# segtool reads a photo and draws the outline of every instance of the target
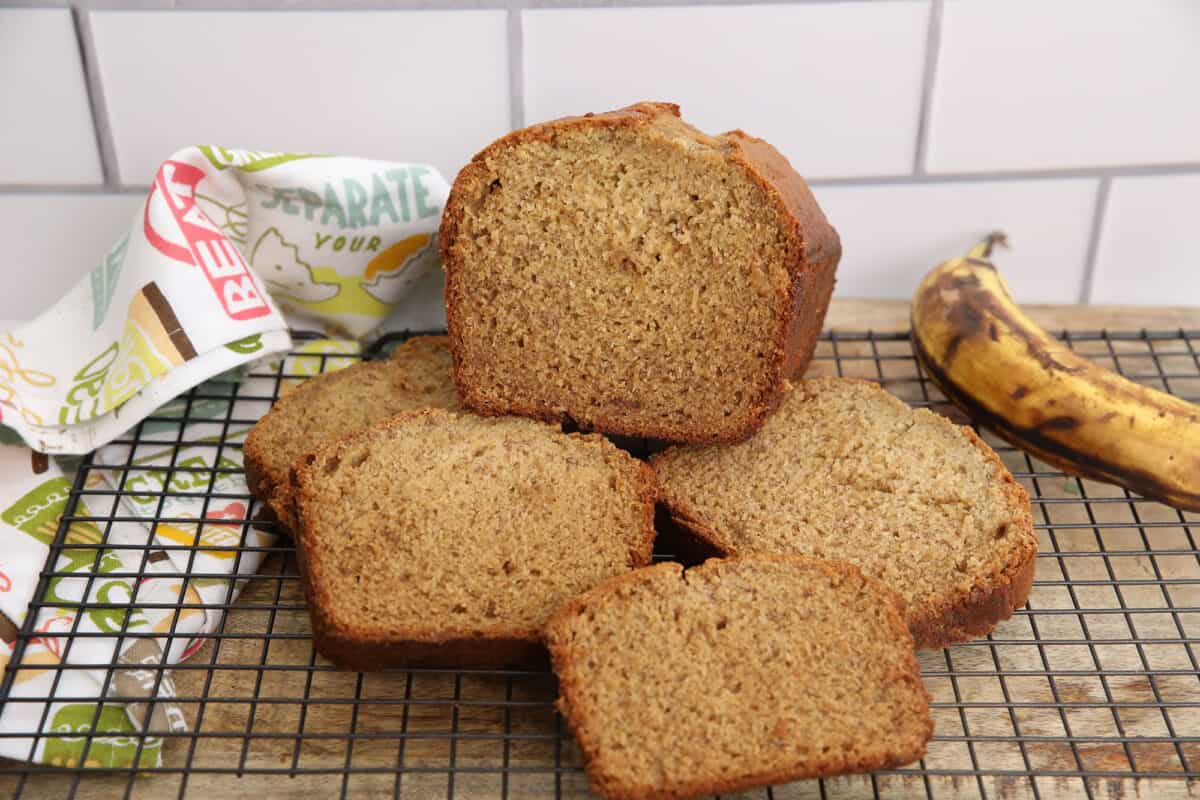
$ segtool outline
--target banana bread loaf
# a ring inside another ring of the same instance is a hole
[[[933,730],[927,701],[899,597],[849,564],[792,556],[755,556],[707,562],[686,572],[676,563],[659,564],[612,580],[571,603],[547,625],[547,640],[560,689],[559,706],[578,738],[591,787],[606,798],[678,797],[739,791],[756,785],[897,766],[919,759]]]
[[[510,133],[481,152],[458,174],[445,208],[439,240],[446,271],[446,308],[457,382],[465,405],[483,414],[519,414],[611,433],[690,442],[732,442],[747,438],[778,403],[786,379],[802,373],[811,356],[833,287],[841,243],[801,177],[772,145],[738,131],[710,137],[683,122],[675,104],[642,103],[611,113],[564,118]]]
[[[652,470],[597,435],[566,434],[546,424],[518,417],[494,418],[431,410],[404,414],[323,445],[302,460],[296,471],[297,551],[317,649],[336,664],[362,670],[391,666],[503,667],[544,658],[540,632],[551,613],[568,600],[608,578],[649,563],[653,540],[654,487]]]
[[[926,410],[914,410],[872,382],[834,378],[801,381],[753,440],[731,447],[674,447],[652,458],[670,520],[720,554],[795,553],[849,561],[898,592],[907,601],[909,622],[918,647],[935,648],[985,634],[1025,602],[1031,587],[1037,548],[1027,495],[995,454],[975,433]]]

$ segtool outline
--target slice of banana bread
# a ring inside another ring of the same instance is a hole
[[[898,766],[921,758],[932,732],[927,693],[921,681],[900,597],[849,564],[794,556],[755,556],[708,562],[685,572],[679,564],[664,563],[613,579],[569,604],[549,621],[545,634],[560,688],[559,706],[580,743],[591,788],[607,798],[679,797],[739,791],[757,785]]]
[[[777,404],[786,379],[801,374],[809,361],[832,292],[841,243],[801,177],[772,145],[736,130],[713,138],[684,123],[672,103],[642,103],[610,113],[560,119],[510,133],[481,152],[458,174],[445,208],[439,239],[447,276],[445,298],[457,383],[466,406],[484,414],[514,413],[622,435],[692,442],[728,442],[746,439]]]
[[[873,382],[824,377],[799,383],[759,434],[746,443],[729,447],[674,447],[652,458],[670,519],[720,554],[795,553],[849,561],[894,589],[907,601],[909,622],[918,647],[935,648],[985,634],[1025,602],[1031,587],[1037,548],[1027,496],[994,452],[970,430],[926,410],[914,410]]]
[[[279,523],[292,532],[295,528],[289,472],[297,458],[325,440],[403,412],[431,408],[456,409],[461,406],[451,376],[451,360],[447,336],[414,337],[401,344],[387,361],[365,362],[309,379],[279,399],[247,435],[244,444],[244,463],[249,490],[269,507]]]
[[[300,529],[297,550],[317,649],[336,664],[359,669],[414,665],[498,667],[532,661],[542,654],[541,631],[550,614],[568,600],[608,578],[649,563],[653,540],[654,487],[652,470],[598,435],[565,434],[546,424],[522,418],[491,418],[431,410],[402,415],[321,446],[297,465],[296,507]]]

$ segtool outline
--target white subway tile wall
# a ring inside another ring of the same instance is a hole
[[[875,187],[861,186],[817,187],[813,193],[842,238],[844,253],[837,275],[837,292],[843,296],[911,299],[917,284],[933,265],[964,252],[993,230],[1002,229],[1009,235],[1010,250],[999,249],[993,256],[1017,298],[1035,298],[1043,302],[1070,303],[1078,301],[1098,182],[1092,179],[1068,179],[929,184]]]
[[[768,140],[789,155],[795,167],[809,178],[904,174],[912,170],[918,126],[922,71],[930,7],[928,2],[890,2],[752,6],[535,10],[523,13],[525,109],[530,121],[627,105],[631,99],[669,100],[680,104],[685,118],[712,133],[739,128]]]
[[[5,245],[3,272],[11,278],[6,290],[0,294],[0,319],[29,319],[43,312],[95,268],[120,237],[128,232],[144,198],[133,194],[38,194],[0,194],[0,239]]]
[[[98,184],[103,177],[77,40],[70,9],[0,9],[0,182],[11,184],[59,183],[64,184]]]
[[[1196,240],[1200,229],[1200,174],[1176,176],[1123,178],[1113,181],[1105,212],[1105,223],[1101,237],[1091,300],[1100,303],[1156,304],[1166,302],[1200,306],[1200,249]]]
[[[1200,105],[1197,84],[1200,73],[1200,4],[1192,0],[947,0],[942,25],[942,44],[937,65],[928,165],[934,172],[1053,168],[1200,161]]]
[[[91,22],[121,182],[148,185],[159,163],[181,145],[210,143],[252,149],[342,153],[389,160],[427,162],[452,175],[485,142],[510,128],[505,12],[487,11],[323,12],[98,11]]]
[[[434,163],[450,177],[478,150],[506,129],[563,114],[603,110],[645,98],[680,102],[687,119],[712,132],[738,127],[773,141],[808,178],[845,244],[839,296],[908,298],[923,272],[993,228],[1009,232],[1013,248],[996,256],[1020,302],[1200,303],[1200,268],[1192,241],[1200,200],[1200,4],[1190,0],[818,0],[750,5],[734,0],[649,4],[643,0],[445,0],[437,5],[411,0],[396,8],[363,0],[351,11],[335,0],[63,0],[64,8],[0,8],[0,233],[17,252],[7,269],[38,277],[0,297],[0,318],[29,318],[84,275],[123,229],[138,197],[157,165],[180,146],[197,143],[330,152]],[[434,280],[396,323],[432,326],[442,320]]]

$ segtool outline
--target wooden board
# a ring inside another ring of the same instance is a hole
[[[1144,328],[1153,330],[1200,329],[1200,307],[1073,305],[1023,305],[1022,309],[1037,323],[1051,330],[1093,330],[1105,328],[1116,330],[1135,330]],[[849,298],[834,298],[826,319],[826,329],[844,331],[905,331],[909,329],[910,302],[906,300],[869,300]]]
[[[774,798],[890,796],[977,797],[1071,797],[1184,797],[1199,787],[1179,779],[1135,779],[1134,771],[1177,773],[1200,770],[1200,679],[1196,639],[1200,633],[1200,570],[1191,516],[1151,503],[1128,504],[1115,487],[1067,478],[992,440],[1034,497],[1041,551],[1030,609],[998,627],[993,639],[920,655],[939,736],[924,763],[934,774],[914,772],[802,782],[774,789]],[[207,643],[175,676],[185,712],[201,736],[167,742],[163,754],[167,767],[274,769],[329,770],[323,774],[233,776],[209,773],[165,774],[127,778],[86,775],[76,787],[79,798],[119,796],[128,789],[133,797],[234,797],[376,796],[400,789],[406,797],[523,798],[587,796],[578,751],[553,714],[554,683],[550,675],[356,674],[327,669],[311,652],[308,623],[291,556],[273,556],[244,592],[218,640]],[[1030,315],[1050,328],[1200,328],[1200,309],[1033,307]],[[838,342],[843,374],[887,380],[892,390],[909,400],[926,399],[906,342]],[[829,324],[837,331],[895,331],[907,328],[907,303],[841,300],[833,304]],[[1174,391],[1200,396],[1200,366],[1194,358],[1168,356]],[[1123,369],[1149,373],[1153,361],[1144,343],[1116,343]],[[25,797],[61,796],[72,776],[38,775],[24,785]],[[815,372],[834,372],[832,344],[822,343]],[[1087,780],[1052,773],[1110,772]],[[340,775],[345,764],[374,772]],[[5,775],[0,790],[12,791],[17,779]],[[994,774],[968,774],[977,766]],[[397,779],[397,763],[409,770]],[[1163,742],[1176,735],[1192,741]]]

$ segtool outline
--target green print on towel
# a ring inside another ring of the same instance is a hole
[[[322,154],[296,153],[281,153],[241,150],[208,145],[197,147],[210,163],[220,171],[231,167],[244,172],[259,172],[279,165],[298,160],[329,157]]]
[[[0,514],[0,518],[10,525],[29,535],[48,547],[54,539],[69,495],[69,484],[65,477],[60,476],[46,481],[25,494]],[[102,532],[94,522],[77,520],[71,522],[66,537],[66,544],[99,544]],[[81,501],[76,508],[77,516],[88,516],[88,511]]]
[[[341,289],[334,273],[334,281],[322,280],[318,277],[316,268],[300,258],[297,246],[285,240],[278,230],[273,227],[267,229],[258,239],[250,255],[250,262],[266,283],[273,296],[305,305],[320,303],[336,297]]]
[[[59,412],[59,423],[64,425],[73,424],[91,419],[99,413],[102,400],[101,394],[107,374],[118,357],[120,343],[114,341],[101,353],[82,367],[72,379],[73,385],[64,398],[64,403]]]
[[[119,606],[129,603],[133,593],[128,579],[101,580],[98,576],[120,570],[123,563],[114,551],[106,550],[101,553],[98,564],[96,564],[96,549],[63,549],[55,568],[56,572],[79,573],[72,576],[62,575],[51,579],[47,584],[46,600],[66,612],[82,611],[97,631],[113,634],[120,633],[132,608]],[[87,605],[87,600],[79,595],[88,588],[89,573],[93,575],[91,591],[97,603],[116,607],[93,608]],[[148,623],[139,613],[131,618],[125,630],[132,630]],[[63,581],[74,581],[70,586],[78,587],[80,593],[67,592]]]
[[[430,191],[422,182],[423,177],[430,174],[430,168],[417,166],[390,169],[371,176],[369,186],[351,178],[325,183],[323,194],[301,187],[293,188],[258,185],[258,189],[269,196],[259,204],[263,208],[294,216],[302,215],[308,221],[344,229],[356,229],[428,218],[441,214],[441,206],[429,204]]]
[[[140,738],[121,705],[106,704],[101,707],[95,729],[98,734],[116,734],[94,736],[87,745],[86,766],[119,768],[134,766],[134,759],[138,758],[137,766],[150,768],[158,765],[162,741],[160,737],[145,737],[140,758],[137,754]],[[71,704],[60,707],[51,720],[49,731],[52,735],[45,740],[41,762],[55,766],[72,767],[79,766],[96,714],[96,706],[91,704]]]
[[[357,274],[343,276],[332,267],[311,264],[300,257],[298,246],[284,239],[276,228],[268,228],[260,237],[250,256],[250,262],[267,284],[273,296],[288,310],[312,311],[329,315],[350,313],[376,317],[383,317],[391,308],[368,293]],[[363,259],[381,248],[381,237],[363,235],[349,236],[318,233],[315,237],[317,256],[322,256],[322,250],[363,252]]]
[[[128,234],[122,237],[91,274],[91,281],[93,305],[93,332],[98,329],[106,317],[122,268],[129,240]]]
[[[177,467],[170,476],[170,483],[165,489],[168,493],[222,491],[244,491],[241,472],[242,464],[224,455],[220,456],[214,471],[204,456],[196,455],[178,461]],[[147,469],[127,478],[125,488],[128,493],[124,499],[144,508],[148,511],[157,505],[160,498],[155,493],[164,491],[164,484],[172,470],[166,466],[160,469]],[[152,494],[138,494],[138,492],[149,492]]]
[[[261,334],[253,334],[251,335],[224,345],[226,348],[235,353],[243,355],[247,355],[260,351],[263,346]]]

